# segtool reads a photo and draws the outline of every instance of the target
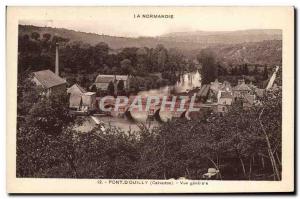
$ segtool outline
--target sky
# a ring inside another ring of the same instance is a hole
[[[284,23],[286,11],[279,7],[268,8],[260,7],[245,7],[241,8],[235,7],[215,7],[211,8],[207,7],[147,7],[108,7],[78,8],[55,8],[52,7],[43,9],[37,9],[39,18],[37,19],[37,15],[32,19],[21,19],[18,23],[22,24],[70,29],[78,31],[117,36],[131,37],[148,36],[157,36],[173,32],[206,31],[229,31],[251,29],[281,29],[280,25]],[[133,18],[139,14],[155,14],[174,15],[173,19],[165,19]]]

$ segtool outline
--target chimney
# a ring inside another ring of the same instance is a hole
[[[59,75],[59,45],[60,44],[56,43],[56,51],[55,66],[55,73],[58,77]]]

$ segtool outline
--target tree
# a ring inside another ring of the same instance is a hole
[[[97,92],[98,89],[97,88],[95,84],[93,84],[90,90],[92,92]]]
[[[97,52],[98,56],[106,56],[108,54],[109,48],[108,44],[107,44],[103,42],[100,42],[96,44],[95,47],[95,51]]]
[[[201,73],[202,75],[202,82],[203,84],[207,84],[215,80],[218,76],[218,70],[215,59],[215,54],[211,51],[207,49],[203,49],[197,57],[198,61],[201,63],[202,67]]]
[[[256,64],[255,67],[253,71],[253,75],[258,75],[259,71],[258,70],[258,66]]]
[[[245,63],[243,71],[243,75],[248,75],[249,73],[248,65],[246,64]]]
[[[236,67],[232,67],[231,71],[231,75],[237,75],[237,68]]]
[[[117,85],[118,92],[123,93],[125,91],[125,87],[124,82],[123,80],[119,80],[119,81]]]
[[[115,94],[115,90],[113,82],[112,81],[108,84],[108,88],[107,89],[109,94],[113,96]]]
[[[127,59],[131,61],[132,66],[136,66],[137,62],[137,54],[138,48],[134,47],[127,47],[123,49],[118,55],[119,59],[122,60]]]
[[[83,75],[83,77],[82,75],[79,79],[79,86],[80,84],[83,88],[87,89],[92,83],[91,80],[87,78],[87,77]]]
[[[217,168],[220,172],[219,178],[227,180],[281,180],[281,154],[282,148],[281,125],[282,101],[281,90],[267,92],[260,100],[261,105],[254,106],[248,110],[244,110],[240,104],[234,104],[225,117],[217,114],[209,113],[199,120],[174,119],[162,124],[158,128],[149,129],[146,125],[139,124],[140,129],[138,133],[125,132],[112,127],[107,127],[104,132],[100,126],[95,127],[91,132],[82,134],[73,130],[74,119],[68,114],[64,98],[54,96],[48,99],[32,98],[33,103],[29,104],[20,103],[21,107],[18,107],[18,118],[24,118],[18,121],[17,138],[17,177],[50,177],[81,178],[113,178],[164,179],[184,177],[191,179],[201,179],[203,174],[207,172],[207,168]],[[26,97],[28,101],[35,92],[29,91],[35,87],[27,86],[19,87],[18,98]],[[62,124],[59,120],[65,121]],[[25,112],[20,110],[30,110]]]
[[[51,37],[51,34],[47,33],[45,33],[43,34],[43,38],[46,42],[50,41]]]
[[[24,116],[26,116],[34,104],[38,102],[39,98],[39,93],[42,89],[34,84],[29,77],[29,75],[25,73],[18,75],[18,79],[17,96],[17,111],[18,119],[24,119]],[[21,121],[18,120],[18,125]]]
[[[30,80],[26,78],[25,80],[20,79],[22,82],[17,83],[23,85],[18,88],[18,95],[22,100],[18,101],[17,146],[17,177],[61,177],[76,176],[76,172],[74,170],[74,158],[72,154],[73,148],[72,141],[73,137],[70,129],[76,121],[74,117],[69,112],[67,102],[67,97],[64,95],[53,95],[48,98],[40,96],[36,85],[30,84]]]
[[[264,79],[268,79],[268,71],[267,66],[265,66],[263,72],[263,77]]]
[[[168,60],[168,52],[166,48],[161,44],[158,44],[154,50],[153,51],[153,55],[151,59],[152,59],[153,71],[151,72],[157,71],[155,72],[160,72],[164,71]]]
[[[56,47],[54,46],[58,43],[63,43],[63,44],[67,42],[69,42],[70,39],[61,37],[59,36],[53,36],[51,41],[52,43],[52,47]]]
[[[274,175],[274,179],[281,180],[281,159],[282,147],[282,108],[282,91],[280,90],[275,91],[267,92],[263,98],[261,99],[263,104],[262,108],[258,110],[259,115],[258,117],[258,121],[261,128],[261,134],[265,140],[267,150],[266,155],[269,156]]]
[[[107,128],[104,133],[99,126],[93,129],[90,133],[84,134],[80,134],[77,140],[74,144],[76,147],[77,156],[76,167],[76,171],[78,172],[78,176],[82,178],[106,178],[110,179],[113,178],[132,179],[137,177],[137,168],[136,166],[139,159],[139,152],[137,146],[137,140],[134,134],[129,132],[127,134],[123,132],[116,128]]]
[[[129,59],[125,59],[123,60],[122,60],[120,64],[121,66],[121,68],[124,74],[131,74],[132,72],[132,64],[130,60]]]
[[[47,134],[51,134],[55,135],[61,133],[64,127],[71,123],[74,119],[74,117],[73,116],[69,114],[68,104],[68,100],[66,95],[56,94],[58,95],[52,95],[48,98],[43,98],[33,105],[29,112],[29,114],[27,118],[27,122],[39,129]]]
[[[112,67],[110,72],[114,75],[118,74],[120,72],[119,68],[114,66],[115,67]]]
[[[92,64],[92,68],[94,69],[100,66],[102,66],[106,63],[105,60],[106,60],[108,56],[109,48],[108,44],[104,43],[105,42],[100,42],[95,45],[95,47],[91,48],[90,49],[91,53],[90,54],[92,55],[90,59],[93,63]]]
[[[31,34],[31,38],[35,40],[38,40],[40,38],[40,34],[37,32],[32,32]]]

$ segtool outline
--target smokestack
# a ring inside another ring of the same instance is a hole
[[[60,44],[56,43],[56,51],[55,66],[55,74],[59,76],[59,45]]]

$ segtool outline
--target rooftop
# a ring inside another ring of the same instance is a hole
[[[243,83],[241,84],[239,84],[233,88],[233,90],[244,91],[250,91],[251,90],[247,84]]]
[[[35,78],[41,83],[43,87],[47,88],[47,89],[52,87],[64,84],[66,84],[66,81],[57,75],[52,72],[53,71],[47,70],[43,70],[41,71],[33,72]]]
[[[255,100],[255,95],[246,94],[243,99],[244,99],[244,101],[250,104],[253,104]]]
[[[67,89],[67,93],[72,93],[72,92],[77,86],[78,90],[82,93],[85,93],[86,91],[86,90],[76,83],[75,84],[71,86],[71,87]]]
[[[127,75],[98,75],[95,81],[95,83],[107,83],[112,82],[116,79],[117,80],[121,80],[125,81],[129,78],[128,77]]]
[[[208,84],[204,84],[204,86],[203,84],[201,88],[198,92],[198,94],[201,98],[202,97],[208,96],[207,95],[210,88],[210,85]]]
[[[93,95],[97,93],[94,92],[85,92],[84,95]]]

